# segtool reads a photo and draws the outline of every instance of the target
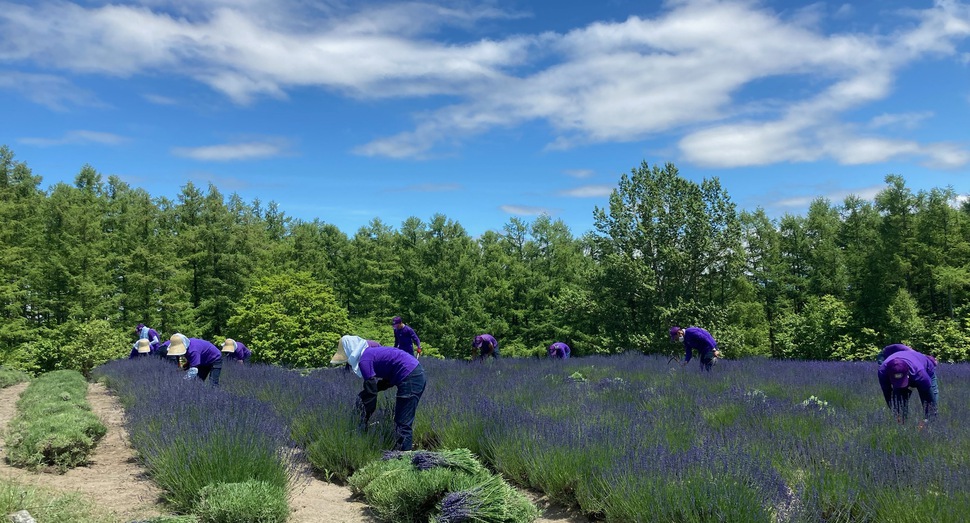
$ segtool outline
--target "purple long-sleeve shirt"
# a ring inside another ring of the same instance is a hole
[[[139,339],[145,339],[149,340],[153,353],[160,345],[160,337],[158,332],[154,329],[147,327],[143,327],[139,332]]]
[[[709,332],[702,328],[696,327],[689,327],[685,329],[684,339],[685,353],[685,362],[689,362],[692,357],[692,351],[696,349],[699,357],[715,350],[717,346],[717,342]]]
[[[401,328],[395,328],[394,330],[395,342],[394,347],[404,351],[413,356],[414,354],[414,346],[420,348],[421,342],[415,331],[408,325],[404,324]]]
[[[480,357],[486,357],[490,356],[498,358],[499,356],[499,344],[496,338],[489,334],[481,334],[474,339],[473,343],[473,347],[480,350]]]
[[[207,340],[194,338],[188,338],[189,343],[185,355],[189,368],[212,364],[222,359],[222,352],[213,344]]]
[[[891,361],[898,360],[904,360],[909,370],[909,377],[908,388],[916,388],[923,403],[932,403],[934,399],[932,393],[932,380],[935,374],[936,364],[935,359],[914,350],[902,350],[889,355],[879,368],[877,374],[887,405],[891,406],[892,393],[891,372],[887,369]]]
[[[239,341],[235,341],[235,349],[233,352],[225,353],[229,358],[241,361],[247,361],[251,355],[251,351],[246,345]]]
[[[569,358],[570,354],[570,347],[566,344],[562,342],[556,342],[549,346],[547,350],[549,357],[556,358],[564,359]]]
[[[363,379],[368,380],[375,378],[386,381],[388,386],[398,386],[418,365],[418,360],[413,356],[401,350],[389,347],[379,346],[366,348],[360,358],[359,367]]]

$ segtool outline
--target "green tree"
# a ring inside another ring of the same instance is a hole
[[[228,321],[229,330],[239,339],[247,341],[253,351],[253,361],[257,361],[299,367],[318,367],[326,365],[332,356],[340,337],[350,333],[351,324],[346,310],[338,304],[330,287],[313,279],[307,272],[265,275],[254,281],[246,294],[239,299],[232,315]]]
[[[15,161],[13,152],[6,146],[0,146],[0,224],[0,281],[0,363],[4,362],[12,351],[36,337],[35,327],[41,318],[36,314],[39,297],[37,283],[42,279],[37,272],[39,268],[40,250],[35,242],[40,236],[40,226],[39,212],[45,196],[38,188],[41,178],[32,174],[31,170],[22,162]]]
[[[36,340],[23,345],[6,364],[35,374],[58,370],[76,370],[88,377],[92,369],[111,360],[128,356],[130,349],[130,338],[126,332],[111,325],[106,319],[91,319],[84,321],[71,320],[50,329],[44,329],[43,335]]]
[[[651,167],[645,163],[622,178],[610,198],[609,209],[595,208],[594,213],[593,256],[599,266],[591,281],[598,306],[596,316],[603,333],[603,343],[610,346],[659,351],[666,350],[666,329],[673,320],[679,323],[696,322],[711,325],[706,313],[724,308],[731,297],[729,292],[736,278],[740,278],[743,258],[740,226],[731,202],[716,180],[706,180],[700,185],[681,177],[673,164]]]
[[[784,271],[782,264],[780,234],[773,221],[768,218],[763,209],[759,208],[754,213],[742,212],[739,218],[742,230],[742,239],[746,256],[744,271],[751,282],[753,291],[757,295],[756,301],[762,304],[761,314],[766,322],[767,354],[774,354],[776,350],[776,339],[779,311],[785,308],[783,291]],[[744,346],[759,345],[749,339]],[[751,312],[758,317],[758,309],[751,307]],[[750,318],[745,317],[744,321],[751,322]],[[752,350],[760,352],[760,347]]]

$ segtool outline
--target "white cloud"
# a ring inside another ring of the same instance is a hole
[[[612,185],[588,185],[566,190],[560,191],[556,194],[562,196],[582,198],[597,197],[609,196],[616,187]]]
[[[875,186],[864,187],[856,189],[840,189],[824,191],[820,193],[809,191],[809,195],[791,197],[771,202],[772,207],[784,209],[806,209],[815,199],[822,198],[828,200],[836,205],[840,203],[849,196],[853,195],[865,200],[873,200],[878,193],[887,187],[884,185],[873,185]]]
[[[926,120],[933,116],[933,112],[923,111],[925,112],[901,113],[894,114],[884,113],[874,118],[869,122],[869,127],[875,129],[888,127],[893,128],[914,129],[920,126]]]
[[[589,178],[595,175],[595,171],[588,169],[570,169],[563,172],[569,176],[574,178],[581,179]]]
[[[102,145],[120,145],[130,140],[123,136],[111,133],[86,130],[73,130],[66,132],[63,136],[56,138],[49,138],[29,137],[17,139],[19,142],[27,145],[40,146],[44,147],[49,146],[72,145],[97,144]]]
[[[961,145],[949,143],[939,143],[924,147],[921,151],[924,157],[924,165],[931,168],[948,169],[957,169],[970,164],[970,148],[965,144]]]
[[[171,149],[174,155],[202,161],[212,161],[219,162],[263,159],[281,156],[288,153],[288,145],[285,140],[276,139],[268,141],[255,141],[196,147],[178,147]]]
[[[165,105],[169,106],[178,105],[178,101],[172,98],[156,94],[148,93],[143,95],[143,98],[152,103],[158,105]]]
[[[745,0],[680,0],[668,2],[657,17],[595,23],[563,33],[547,33],[490,39],[478,36],[482,23],[522,16],[488,6],[460,9],[427,3],[400,3],[361,7],[354,3],[293,0],[144,0],[108,4],[46,0],[23,3],[0,0],[0,63],[23,63],[47,70],[126,77],[145,74],[187,77],[205,84],[243,105],[267,96],[283,100],[293,88],[313,87],[356,98],[438,97],[450,104],[415,115],[415,127],[375,139],[354,149],[357,154],[398,158],[421,158],[479,134],[532,121],[545,122],[553,132],[548,149],[562,149],[591,143],[640,140],[668,132],[682,133],[681,154],[690,161],[707,166],[736,166],[808,161],[829,157],[852,163],[907,153],[959,164],[960,154],[933,152],[941,146],[876,136],[856,137],[868,150],[848,155],[827,137],[831,128],[842,138],[858,132],[853,126],[839,123],[845,114],[888,97],[901,69],[928,56],[961,59],[958,44],[970,36],[970,6],[956,0],[939,0],[930,8],[905,12],[913,23],[890,21],[893,33],[824,33],[824,3],[793,11],[775,11],[767,4]],[[746,89],[764,80],[804,80],[799,90],[777,94],[748,105],[737,103]],[[840,18],[851,14],[853,6],[844,3],[833,13]],[[223,152],[193,153],[219,157]],[[467,29],[464,37],[451,29]]]
[[[0,40],[0,61],[32,61],[44,67],[117,76],[164,72],[189,76],[227,94],[238,103],[250,103],[258,96],[282,97],[290,87],[316,86],[339,90],[352,96],[371,97],[453,94],[466,91],[470,85],[499,75],[499,68],[521,62],[528,39],[512,38],[501,41],[480,40],[466,43],[435,42],[421,37],[443,25],[469,25],[482,18],[505,18],[513,16],[491,8],[460,10],[416,3],[367,8],[351,13],[314,12],[317,18],[302,18],[308,8],[301,2],[261,2],[195,2],[190,12],[172,2],[149,2],[145,5],[107,5],[88,8],[68,2],[47,0],[31,5],[0,3]],[[175,14],[161,10],[169,7]]]
[[[499,209],[509,214],[529,216],[536,216],[544,214],[550,215],[554,214],[548,208],[535,206],[519,205],[501,205]]]
[[[44,74],[26,73],[8,70],[0,70],[0,90],[14,91],[28,100],[57,111],[65,111],[71,106],[84,106],[103,107],[104,105],[89,91],[79,88],[71,82],[59,76]],[[0,63],[2,63],[2,36],[0,36]]]

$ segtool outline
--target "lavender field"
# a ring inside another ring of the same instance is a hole
[[[630,354],[565,360],[506,359],[484,363],[424,358],[429,385],[419,408],[415,427],[416,447],[430,449],[468,448],[513,483],[541,491],[561,504],[574,505],[593,519],[620,522],[663,521],[692,522],[734,521],[755,522],[958,522],[970,512],[970,404],[970,365],[943,365],[939,368],[941,416],[925,429],[917,430],[916,400],[909,424],[897,424],[883,402],[873,362],[808,362],[759,359],[720,362],[711,374],[667,364],[666,358]],[[109,363],[96,372],[124,399],[132,440],[152,474],[179,506],[190,506],[195,486],[257,479],[284,489],[293,483],[300,463],[307,462],[321,475],[339,483],[391,447],[393,395],[383,395],[374,426],[359,434],[353,409],[360,378],[339,368],[300,372],[269,366],[226,366],[221,389],[181,381],[177,369],[153,358]],[[189,483],[178,470],[192,470]]]

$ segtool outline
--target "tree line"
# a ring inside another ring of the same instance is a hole
[[[593,208],[594,229],[576,237],[563,222],[543,215],[530,222],[517,218],[474,239],[458,222],[436,213],[427,221],[412,216],[396,227],[376,219],[349,235],[326,221],[292,219],[274,202],[251,201],[187,183],[173,199],[155,195],[83,165],[72,184],[60,183],[41,190],[41,180],[4,145],[0,158],[0,363],[35,370],[85,368],[128,349],[134,324],[147,323],[167,336],[176,331],[207,339],[231,337],[245,341],[263,361],[310,366],[323,364],[341,334],[351,333],[391,342],[390,317],[400,314],[435,355],[467,358],[473,336],[487,331],[499,338],[503,355],[539,355],[553,340],[569,342],[576,356],[625,352],[672,353],[666,330],[672,324],[704,326],[715,335],[727,357],[760,356],[809,359],[868,359],[887,343],[903,342],[948,362],[970,358],[970,204],[957,205],[952,187],[913,192],[899,175],[890,175],[873,201],[851,196],[838,203],[816,198],[805,216],[789,214],[773,220],[761,209],[739,210],[716,178],[696,183],[681,176],[675,166],[642,164],[622,175],[606,206]]]

